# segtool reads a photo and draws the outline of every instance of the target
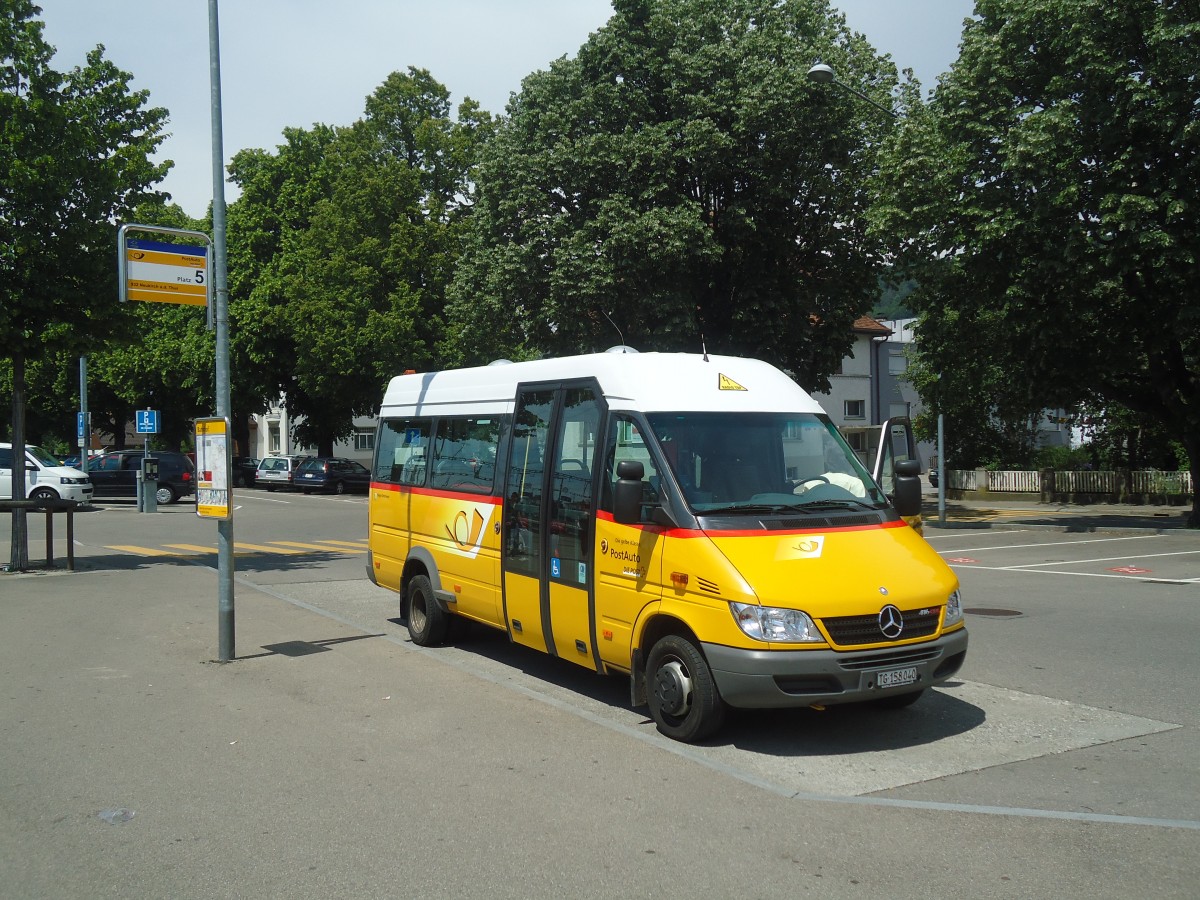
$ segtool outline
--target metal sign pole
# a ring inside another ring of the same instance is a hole
[[[229,333],[226,243],[226,206],[225,202],[218,15],[217,0],[209,0],[209,33],[212,139],[213,201],[212,205],[214,250],[213,307],[216,331],[215,387],[217,416],[232,420],[230,408]],[[219,661],[231,661],[235,654],[233,518],[218,520],[218,585]]]

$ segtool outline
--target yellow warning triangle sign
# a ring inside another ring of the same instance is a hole
[[[746,388],[724,374],[719,374],[719,390],[726,391],[746,391]]]

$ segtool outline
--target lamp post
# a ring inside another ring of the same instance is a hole
[[[807,74],[808,79],[817,84],[833,84],[849,92],[877,109],[894,118],[900,117],[896,111],[879,103],[855,88],[837,79],[831,66],[823,63],[817,63],[811,67]]]

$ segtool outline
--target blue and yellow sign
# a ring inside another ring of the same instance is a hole
[[[127,300],[203,306],[207,304],[209,275],[208,266],[208,248],[133,239],[126,241],[124,252]]]

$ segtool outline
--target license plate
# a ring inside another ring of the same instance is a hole
[[[899,687],[914,684],[917,680],[917,667],[911,667],[901,668],[876,672],[876,686],[880,689]]]

